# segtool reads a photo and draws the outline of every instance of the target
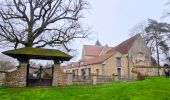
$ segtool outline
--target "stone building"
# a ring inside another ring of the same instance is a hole
[[[72,75],[85,76],[90,76],[91,74],[95,74],[105,76],[110,76],[115,75],[119,77],[131,77],[131,79],[134,75],[134,72],[138,70],[138,67],[148,67],[141,70],[143,71],[139,72],[144,75],[157,75],[157,70],[156,68],[152,69],[152,67],[150,70],[150,66],[152,65],[151,57],[152,59],[150,51],[140,34],[138,34],[124,41],[115,47],[103,46],[97,41],[95,45],[84,45],[82,53],[82,58],[77,62],[73,62],[68,65],[64,67],[64,72],[71,72],[74,74]],[[147,73],[149,70],[149,74]]]

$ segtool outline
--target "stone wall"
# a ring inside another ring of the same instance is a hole
[[[150,51],[145,42],[141,36],[140,37],[139,35],[133,44],[129,51],[129,57],[131,57],[130,60],[131,58],[134,64],[134,66],[142,65],[143,66],[151,66],[151,55]],[[141,60],[138,59],[138,57],[141,52],[143,57],[143,59]]]
[[[20,67],[15,71],[6,73],[6,76],[0,74],[0,87],[3,82],[5,86],[12,87],[26,87],[26,83],[27,71],[27,65],[28,64],[24,63],[20,65],[22,66]],[[72,83],[72,79],[71,75],[73,74],[68,74],[68,75],[62,71],[64,70],[60,68],[59,64],[55,64],[53,72],[53,81],[52,86],[62,86],[71,85]],[[5,77],[5,81],[4,79]]]
[[[53,81],[52,86],[66,86],[67,84],[67,77],[66,73],[63,72],[63,69],[61,69],[59,64],[55,64],[54,68],[53,77]]]
[[[17,69],[17,70],[12,72],[6,73],[5,86],[14,87],[26,87],[26,83],[27,69],[27,65],[28,64],[24,63],[20,65],[22,66]]]
[[[5,72],[0,72],[0,86],[3,86],[4,85],[5,77]]]
[[[156,68],[147,67],[149,68],[143,67],[144,68],[140,67],[142,68],[136,68],[137,72],[140,72],[142,75],[147,76],[158,76],[158,68],[154,67]],[[164,75],[164,68],[161,68],[159,69],[160,75]]]
[[[132,73],[132,79],[135,80],[139,79],[146,76],[158,76],[158,67],[151,67],[147,66],[149,67],[134,67],[132,70],[133,75]],[[159,70],[161,76],[164,75],[164,68],[162,67],[160,67]]]

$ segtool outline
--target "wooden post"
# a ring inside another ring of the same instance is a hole
[[[29,74],[29,70],[30,64],[28,62],[27,66],[27,70],[26,73],[27,71],[26,76],[26,87],[30,86],[29,85],[28,82],[29,82],[28,78]]]
[[[52,65],[52,77],[51,86],[53,86],[53,82],[54,72],[54,65]]]

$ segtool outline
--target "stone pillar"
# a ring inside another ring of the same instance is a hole
[[[59,74],[58,76],[60,65],[57,63],[54,64],[53,73],[53,77],[52,86],[58,86],[58,82]]]
[[[97,75],[98,74],[94,73],[92,75],[92,82],[94,85],[97,84]]]
[[[73,83],[73,73],[67,73],[67,85],[72,85]]]
[[[118,81],[119,80],[119,76],[118,75],[114,75],[114,81]]]
[[[115,76],[116,75],[112,74],[112,80],[115,80]]]
[[[23,62],[22,64],[21,62],[21,66],[18,70],[20,74],[18,78],[18,83],[19,87],[26,87],[27,82],[26,84],[27,80],[27,71],[28,63]]]
[[[81,76],[81,70],[82,69],[78,68],[78,76]]]
[[[17,70],[12,72],[6,73],[5,85],[7,86],[14,87],[26,87],[26,83],[27,73],[27,63],[23,62],[20,64],[20,66]]]

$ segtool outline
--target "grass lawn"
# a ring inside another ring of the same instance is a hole
[[[118,82],[106,84],[101,84],[93,86],[94,85],[79,86],[61,87],[41,88],[12,88],[0,87],[0,100],[170,100],[170,78],[158,77],[149,77],[142,81],[128,82]]]

